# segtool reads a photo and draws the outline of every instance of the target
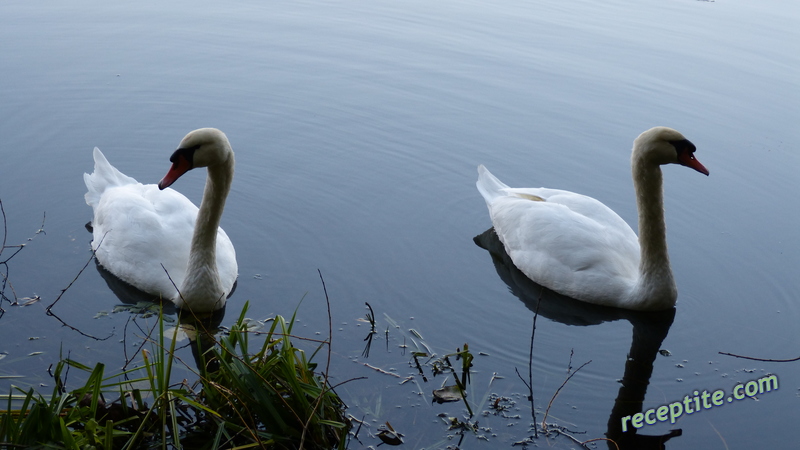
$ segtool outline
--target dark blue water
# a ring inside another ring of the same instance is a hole
[[[353,416],[366,421],[359,436],[364,446],[377,445],[377,426],[387,421],[404,435],[409,448],[442,448],[459,442],[439,414],[464,418],[463,404],[431,405],[431,392],[445,380],[419,377],[409,352],[424,345],[440,356],[467,345],[476,356],[470,396],[475,411],[487,411],[495,393],[515,401],[508,417],[478,415],[479,431],[465,433],[461,448],[504,448],[531,435],[527,389],[515,369],[527,377],[531,328],[538,294],[522,287],[471,239],[491,226],[484,203],[474,186],[480,162],[509,185],[568,189],[595,196],[635,225],[636,213],[628,163],[633,138],[655,124],[677,128],[698,146],[697,156],[712,173],[708,178],[674,166],[664,169],[669,250],[680,293],[675,317],[644,318],[542,303],[537,323],[532,370],[538,420],[568,373],[591,359],[560,392],[549,411],[547,422],[565,427],[581,441],[612,435],[625,410],[616,401],[642,402],[642,411],[679,401],[696,391],[732,390],[735,385],[776,373],[779,390],[638,429],[638,434],[664,435],[681,428],[666,448],[785,448],[800,437],[794,422],[799,405],[800,365],[751,361],[720,355],[720,351],[769,358],[798,357],[800,239],[795,231],[800,203],[794,193],[800,160],[797,106],[800,102],[800,9],[791,1],[512,2],[501,6],[480,2],[294,2],[286,4],[101,3],[13,2],[0,5],[0,159],[0,195],[8,220],[8,244],[24,243],[45,222],[45,230],[7,265],[17,298],[40,296],[42,301],[23,308],[4,301],[0,329],[0,387],[52,385],[45,369],[65,353],[87,364],[122,365],[121,348],[136,349],[137,334],[125,329],[130,313],[104,314],[120,303],[91,264],[53,308],[68,324],[106,341],[86,338],[43,313],[76,276],[90,257],[82,173],[92,170],[91,149],[97,145],[117,168],[142,182],[155,183],[167,172],[169,155],[187,131],[209,125],[227,132],[237,156],[236,176],[222,223],[237,249],[241,277],[224,323],[232,322],[247,299],[254,320],[299,310],[298,334],[319,338],[328,334],[327,309],[318,272],[322,271],[330,297],[333,327],[332,375],[336,382],[366,376],[338,387]],[[365,301],[373,307],[380,332],[368,358],[361,356],[367,331]],[[192,172],[174,186],[198,203],[205,176]],[[646,392],[621,392],[619,379],[649,378]],[[534,442],[559,448],[576,447],[568,438],[551,436]],[[625,370],[629,352],[653,363]],[[414,379],[408,382],[368,367],[364,363]]]

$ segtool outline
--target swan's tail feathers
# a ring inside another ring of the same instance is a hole
[[[479,177],[476,186],[488,205],[496,198],[506,195],[505,190],[509,188],[487,170],[484,165],[478,165],[478,171]]]
[[[85,196],[86,203],[94,208],[99,202],[101,196],[107,188],[138,183],[135,179],[123,174],[111,165],[99,149],[100,148],[94,147],[93,156],[95,164],[93,174],[88,174],[84,173],[84,181],[88,190]]]

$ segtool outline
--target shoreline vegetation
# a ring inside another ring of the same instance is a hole
[[[218,448],[346,448],[351,423],[345,415],[345,405],[311,359],[330,341],[317,341],[320,345],[311,357],[293,344],[292,327],[295,317],[288,320],[276,315],[267,331],[254,332],[245,316],[248,308],[247,303],[228,332],[216,338],[191,318],[173,328],[165,328],[165,318],[160,315],[149,340],[149,348],[143,348],[128,369],[108,376],[105,364],[99,363],[92,368],[66,357],[59,361],[52,373],[56,385],[48,398],[32,389],[25,391],[15,386],[5,401],[5,410],[0,411],[0,448],[42,447],[63,449]],[[196,370],[175,355],[179,328],[189,336],[197,366]],[[199,378],[192,384],[170,380],[175,364],[185,364]],[[86,383],[75,389],[67,389],[67,378],[72,369],[86,374]]]

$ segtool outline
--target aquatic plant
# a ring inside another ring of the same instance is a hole
[[[246,307],[230,332],[211,353],[214,369],[207,372],[202,399],[204,405],[226,420],[218,423],[239,444],[249,441],[266,443],[275,448],[345,448],[345,439],[350,426],[343,416],[345,405],[329,385],[326,378],[316,372],[317,364],[310,361],[304,351],[294,346],[291,337],[294,315],[288,322],[281,316],[275,316],[257,352],[250,353],[250,337],[244,317]]]
[[[199,352],[198,381],[192,386],[186,382],[174,383],[171,378],[174,365],[183,362],[175,354],[177,328],[166,332],[163,317],[157,323],[158,333],[150,343],[150,350],[142,349],[138,366],[107,377],[105,365],[100,363],[91,368],[69,358],[61,358],[52,374],[56,386],[48,399],[32,389],[25,391],[15,387],[6,400],[6,409],[0,412],[0,448],[25,447],[41,447],[61,449],[103,449],[180,448],[207,449],[242,447],[249,448],[345,448],[350,425],[344,415],[345,406],[327,382],[327,377],[316,372],[317,365],[293,344],[292,327],[294,316],[288,321],[278,315],[267,332],[255,334],[261,342],[254,354],[249,350],[253,334],[248,330],[247,303],[229,333],[215,339],[209,334],[195,341],[206,347]],[[88,374],[83,386],[67,391],[66,376],[71,368]],[[329,342],[321,341],[317,351]],[[106,397],[117,397],[111,403]]]

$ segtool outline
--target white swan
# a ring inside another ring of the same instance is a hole
[[[85,195],[86,202],[94,209],[92,247],[100,264],[114,275],[142,291],[173,301],[178,308],[186,308],[198,313],[210,312],[222,308],[236,281],[238,269],[233,245],[219,224],[234,173],[234,154],[225,133],[212,128],[203,128],[188,133],[171,157],[172,166],[160,183],[144,185],[120,172],[109,163],[97,147],[93,153],[95,165],[93,174],[83,174],[88,191]],[[208,173],[203,198],[199,209],[183,195],[168,187],[187,171],[197,167],[208,167]]]
[[[639,238],[623,219],[599,201],[586,196],[566,191],[542,188],[510,188],[498,180],[482,165],[478,167],[479,176],[477,187],[486,201],[495,230],[515,265],[532,280],[552,290],[576,299],[597,304],[635,310],[661,310],[673,307],[678,295],[668,256],[664,220],[661,164],[677,163],[689,167],[708,176],[708,171],[694,156],[695,146],[675,130],[664,127],[655,127],[641,134],[634,142],[631,161],[639,218]]]

